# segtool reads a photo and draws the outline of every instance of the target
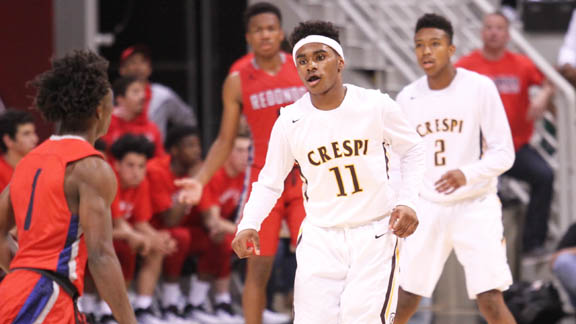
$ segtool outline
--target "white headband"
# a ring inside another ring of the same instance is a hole
[[[300,40],[294,45],[292,54],[294,62],[297,66],[296,53],[302,46],[311,43],[321,43],[326,45],[332,48],[336,52],[340,55],[340,56],[344,61],[344,56],[343,51],[341,46],[338,42],[331,38],[325,36],[317,35],[310,35]]]

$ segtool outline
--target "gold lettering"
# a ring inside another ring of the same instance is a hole
[[[313,165],[317,166],[321,164],[320,162],[317,162],[312,159],[312,154],[313,156],[314,151],[310,151],[308,154],[308,158],[310,163]]]
[[[334,157],[337,158],[343,157],[339,150],[338,142],[332,142],[331,144],[333,149]]]
[[[359,150],[362,149],[363,143],[363,141],[361,140],[354,140],[354,155],[357,156],[359,155]]]
[[[323,162],[321,163],[325,163],[327,161],[331,160],[331,158],[328,154],[327,156],[327,151],[326,147],[322,146],[323,147],[319,147],[318,150],[321,158]]]
[[[353,154],[353,150],[351,146],[350,147],[351,141],[349,140],[345,140],[343,143],[343,147],[346,152],[345,151],[344,156],[348,157],[352,155]]]

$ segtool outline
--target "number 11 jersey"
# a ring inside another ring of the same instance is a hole
[[[339,107],[326,111],[315,108],[308,93],[294,103],[282,109],[272,131],[265,165],[252,189],[251,197],[245,207],[243,218],[237,231],[248,228],[257,229],[281,193],[284,180],[295,161],[300,165],[302,175],[305,179],[305,199],[306,221],[318,227],[348,227],[362,225],[386,215],[398,204],[414,207],[423,168],[421,140],[405,118],[397,104],[386,95],[377,90],[370,90],[346,84],[346,95]],[[396,195],[389,183],[385,143],[391,145],[398,154],[404,157],[403,186]]]

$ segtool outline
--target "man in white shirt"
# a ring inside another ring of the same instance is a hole
[[[564,39],[564,41],[559,51],[558,61],[558,65],[560,73],[574,86],[576,86],[576,10],[574,10],[566,33]]]
[[[304,22],[292,32],[293,56],[300,77],[309,92],[296,102],[282,109],[272,131],[265,164],[247,202],[233,245],[235,252],[242,258],[260,254],[258,230],[283,190],[284,180],[295,163],[299,164],[305,183],[305,200],[306,218],[301,228],[296,253],[298,265],[295,282],[295,324],[314,323],[392,323],[394,317],[397,297],[398,257],[401,239],[412,234],[418,224],[415,208],[423,166],[423,149],[420,138],[407,121],[396,103],[388,96],[377,90],[369,90],[341,82],[345,62],[337,31],[332,24],[325,22]],[[391,145],[401,158],[402,182],[398,191],[394,192],[389,184],[387,156],[384,144]]]
[[[418,19],[414,41],[417,60],[426,75],[405,87],[398,96],[397,100],[415,129],[424,140],[426,170],[423,179],[418,208],[420,225],[417,231],[405,242],[401,264],[402,273],[396,323],[405,324],[414,313],[422,296],[430,297],[441,274],[445,262],[453,248],[465,271],[468,294],[471,299],[476,299],[481,312],[489,324],[515,323],[514,319],[504,303],[501,291],[507,289],[512,283],[512,277],[507,263],[503,234],[501,204],[497,195],[497,177],[512,166],[514,159],[514,150],[509,126],[501,100],[495,85],[489,78],[468,70],[454,67],[450,60],[455,50],[452,40],[453,32],[451,24],[446,18],[433,14],[427,14]]]

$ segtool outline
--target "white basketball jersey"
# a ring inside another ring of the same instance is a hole
[[[405,87],[397,97],[398,102],[418,133],[425,141],[425,164],[426,168],[421,195],[425,199],[437,202],[451,202],[476,197],[490,192],[495,193],[497,189],[497,177],[512,166],[514,159],[514,150],[509,126],[503,105],[494,83],[487,77],[459,67],[455,77],[447,88],[440,90],[430,90],[426,75]],[[445,172],[458,168],[466,175],[467,184],[449,195],[438,193],[434,184]]]
[[[291,105],[283,109],[272,130],[265,166],[260,173],[257,182],[253,184],[252,192],[237,231],[247,228],[259,229],[261,223],[268,214],[283,190],[283,182],[295,162],[299,163],[305,182],[305,206],[308,222],[319,227],[343,227],[364,224],[387,214],[398,204],[407,205],[414,208],[423,171],[423,150],[420,138],[403,114],[397,104],[388,96],[377,90],[370,90],[347,84],[345,98],[339,107],[328,111],[319,110],[312,105],[309,93]],[[394,147],[395,153],[402,156],[403,184],[396,196],[389,184],[386,153],[382,143],[389,143]]]

